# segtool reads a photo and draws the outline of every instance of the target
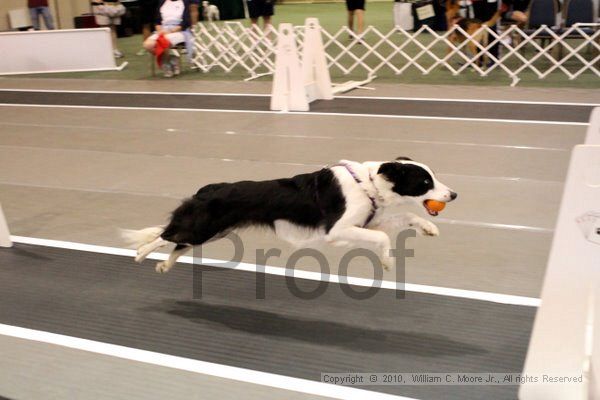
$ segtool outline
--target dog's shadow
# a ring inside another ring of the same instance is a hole
[[[378,330],[331,321],[291,317],[271,312],[233,306],[209,304],[195,301],[173,301],[164,302],[165,311],[169,314],[184,318],[194,323],[203,324],[211,323],[221,325],[230,329],[260,335],[273,336],[321,345],[335,346],[347,350],[374,353],[395,353],[416,355],[425,357],[458,356],[482,354],[487,353],[485,349],[469,343],[457,341],[442,335],[419,332],[388,330]]]

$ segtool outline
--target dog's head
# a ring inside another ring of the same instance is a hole
[[[399,203],[403,203],[407,201],[413,201],[423,206],[430,215],[435,216],[439,213],[428,208],[426,204],[426,200],[434,200],[442,202],[450,202],[457,198],[457,193],[436,179],[435,175],[429,167],[423,164],[414,161],[406,157],[398,157],[395,161],[382,163],[378,170],[378,175],[382,176],[384,180],[388,182],[391,193],[388,197],[392,202]]]

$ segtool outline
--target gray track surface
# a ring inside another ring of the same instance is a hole
[[[405,299],[397,299],[395,290],[382,290],[368,300],[354,300],[343,294],[339,285],[331,283],[323,295],[313,300],[302,300],[291,294],[283,277],[207,267],[178,264],[169,274],[155,274],[151,260],[137,266],[130,258],[28,245],[17,245],[11,249],[0,249],[0,323],[57,333],[206,361],[319,381],[322,372],[521,372],[536,309],[449,297],[407,292]],[[517,386],[379,386],[362,388],[424,399],[516,399]],[[256,278],[265,278],[265,300],[256,300]],[[297,286],[306,291],[314,289],[319,282],[296,280]],[[194,299],[194,276],[197,295],[201,276],[202,297]]]
[[[489,102],[481,102],[410,100],[354,98],[340,98],[330,101],[318,101],[311,104],[311,111],[325,113],[413,116],[488,119],[499,119],[568,122],[587,122],[593,107],[584,105],[513,104],[501,104]],[[104,93],[24,92],[16,91],[0,91],[0,104],[30,104],[96,106],[159,108],[214,109],[261,111],[268,111],[270,98],[266,96],[245,95],[241,96],[207,95]]]

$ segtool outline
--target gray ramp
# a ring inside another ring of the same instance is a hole
[[[509,103],[448,101],[377,99],[344,97],[329,101],[318,101],[311,104],[311,111],[325,113],[380,115],[416,116],[491,119],[550,121],[559,122],[588,122],[592,107],[588,105],[565,105]],[[0,92],[0,103],[9,104],[76,105],[82,106],[115,107],[168,108],[246,110],[253,111],[268,111],[270,98],[266,96],[248,95],[230,96],[215,94],[201,94],[203,95],[113,93],[91,92],[87,93],[51,92],[24,92],[7,90]]]
[[[151,260],[138,266],[129,258],[37,246],[17,245],[11,249],[0,249],[0,323],[57,333],[195,359],[319,381],[321,372],[521,372],[535,312],[535,308],[408,292],[404,299],[397,299],[395,291],[382,290],[368,300],[354,300],[345,295],[338,284],[329,284],[322,295],[312,300],[304,300],[292,295],[283,277],[207,267],[178,264],[169,274],[155,274]],[[517,397],[517,386],[379,386],[362,388],[424,399],[508,399]],[[294,282],[303,291],[313,290],[320,282],[298,280]],[[257,280],[259,290],[264,287],[264,299],[256,300]]]

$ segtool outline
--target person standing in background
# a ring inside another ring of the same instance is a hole
[[[258,26],[258,21],[261,16],[263,19],[263,30],[266,32],[271,25],[271,18],[274,14],[274,0],[248,0],[247,3],[248,10],[252,25]]]
[[[149,37],[150,37],[153,31],[153,25],[156,18],[156,14],[158,13],[158,0],[140,0],[141,19],[142,27],[143,42]],[[138,51],[137,55],[140,56],[147,54],[147,52],[142,46],[142,49]]]
[[[494,16],[495,13],[499,12],[499,7],[498,0],[477,0],[473,2],[474,17],[479,20],[483,22],[491,20]],[[498,59],[499,53],[499,46],[496,42],[490,49],[490,54]],[[497,24],[491,26],[490,29],[495,33],[497,33]],[[495,39],[493,35],[489,35],[489,42],[493,42]]]
[[[106,27],[110,28],[113,48],[113,51],[115,58],[123,58],[123,53],[118,48],[116,26],[121,25],[121,16],[125,14],[125,7],[121,4],[119,0],[92,0],[92,8],[95,18],[96,24],[102,27]]]
[[[40,14],[43,18],[46,29],[51,30],[55,29],[52,16],[49,8],[47,0],[28,0],[28,6],[30,13],[32,24],[35,30],[40,30],[40,22],[39,20]]]
[[[364,27],[365,0],[346,0],[346,5],[348,13],[348,28],[352,31],[354,31],[354,18],[356,15],[357,28],[356,32],[358,35],[362,34]],[[352,36],[349,38],[352,39]]]
[[[199,21],[199,16],[200,0],[190,0],[190,13],[191,25],[192,31],[195,26],[196,26]]]

